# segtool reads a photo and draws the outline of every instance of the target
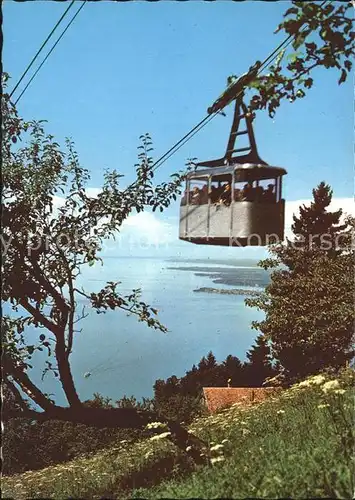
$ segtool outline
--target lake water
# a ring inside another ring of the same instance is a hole
[[[152,397],[154,380],[174,375],[180,377],[211,350],[220,362],[230,353],[243,360],[258,333],[251,329],[251,321],[262,319],[264,313],[244,306],[244,296],[194,292],[198,287],[253,288],[256,283],[263,287],[268,280],[260,269],[217,264],[194,264],[143,258],[121,258],[107,259],[104,267],[96,266],[85,273],[85,284],[91,291],[103,286],[106,280],[121,280],[120,291],[127,294],[134,288],[142,288],[142,300],[158,309],[161,322],[169,329],[168,334],[153,330],[138,322],[135,316],[128,317],[124,311],[112,311],[99,315],[94,312],[80,322],[81,332],[76,334],[71,362],[74,379],[81,399],[89,399],[96,392],[116,400],[125,395],[133,395],[139,399],[144,396]],[[38,361],[45,359],[40,353],[36,357],[36,366],[31,375],[44,391],[55,394],[57,403],[65,405],[65,400],[57,380],[49,373],[41,383]],[[91,377],[84,378],[85,372],[91,372]],[[42,333],[37,330],[34,335]]]

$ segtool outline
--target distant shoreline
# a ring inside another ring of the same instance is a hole
[[[254,290],[238,289],[229,289],[206,287],[203,287],[193,290],[195,292],[216,293],[220,294],[241,295],[253,295],[251,296],[259,295],[262,291],[263,290],[258,291]]]

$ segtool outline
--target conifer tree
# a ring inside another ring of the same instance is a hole
[[[232,355],[228,355],[222,365],[223,369],[223,373],[225,380],[231,380],[231,385],[234,387],[241,387],[245,385],[245,379],[244,366],[241,362],[238,357]]]
[[[338,225],[343,211],[330,212],[326,210],[332,199],[332,190],[322,182],[313,192],[314,200],[309,207],[301,206],[300,217],[294,217],[293,231],[295,235],[295,241],[288,240],[285,244],[274,246],[269,249],[273,258],[263,261],[259,264],[265,269],[273,269],[270,284],[260,296],[246,300],[247,305],[258,308],[266,313],[263,321],[253,323],[253,327],[261,331],[271,344],[273,357],[281,364],[290,379],[297,379],[329,367],[338,368],[342,366],[353,356],[353,336],[354,310],[353,306],[354,286],[353,274],[354,254],[352,243],[353,220],[349,216],[342,225]]]
[[[332,212],[327,211],[332,199],[333,192],[329,186],[323,181],[312,191],[313,197],[313,201],[308,208],[304,205],[300,207],[300,217],[293,215],[293,221],[292,230],[296,237],[294,245],[298,248],[303,248],[307,250],[317,249],[328,250],[332,253],[340,242],[342,233],[346,228],[346,224],[339,225],[342,214],[342,209]]]
[[[265,337],[262,335],[258,335],[255,341],[255,343],[247,353],[248,362],[244,364],[244,368],[246,379],[246,385],[253,387],[258,387],[262,385],[266,378],[271,377],[275,374],[272,364],[271,352],[269,344]]]

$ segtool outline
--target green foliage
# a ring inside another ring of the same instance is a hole
[[[354,487],[353,469],[354,465],[353,450],[355,441],[353,421],[354,374],[352,370],[340,375],[338,379],[329,380],[326,376],[317,376],[289,389],[276,399],[269,400],[251,409],[242,409],[237,405],[205,419],[199,419],[191,425],[191,430],[209,442],[212,455],[212,468],[204,467],[181,478],[163,480],[161,484],[153,488],[137,489],[134,493],[133,498],[352,498]]]
[[[170,376],[166,381],[158,379],[154,385],[154,405],[157,410],[173,419],[189,423],[195,418],[206,411],[202,402],[202,387],[225,387],[229,385],[236,387],[258,387],[263,385],[266,379],[274,376],[277,372],[273,365],[271,357],[270,346],[263,336],[258,336],[255,343],[247,354],[248,361],[243,363],[236,357],[230,355],[221,363],[217,363],[215,356],[210,352],[199,361],[197,368],[195,364],[183,377]]]
[[[272,361],[270,345],[263,335],[259,335],[256,339],[255,344],[247,353],[248,362],[244,364],[245,379],[247,380],[248,386],[255,387],[259,387],[263,385],[267,379],[271,378],[276,375],[277,372],[274,367]]]
[[[253,324],[254,328],[261,330],[267,340],[271,342],[273,356],[282,366],[291,379],[302,377],[328,367],[338,368],[344,365],[353,355],[352,345],[354,314],[353,304],[354,288],[353,274],[354,252],[351,246],[352,220],[348,219],[345,224],[339,225],[339,220],[342,214],[341,210],[328,213],[326,209],[330,202],[332,194],[330,187],[322,183],[313,192],[314,200],[309,207],[301,207],[301,217],[294,217],[293,230],[295,234],[295,242],[289,240],[284,244],[269,248],[274,258],[263,263],[264,267],[274,269],[270,284],[260,296],[246,300],[247,305],[257,308],[265,312],[265,320]]]
[[[54,420],[46,422],[38,422],[25,418],[6,418],[7,413],[10,408],[16,407],[17,403],[13,395],[4,382],[3,393],[3,415],[5,430],[3,437],[3,451],[4,455],[3,468],[3,474],[12,475],[30,470],[42,469],[51,465],[63,463],[78,457],[85,456],[111,446],[121,440],[125,442],[133,443],[144,437],[144,431],[140,430],[128,429],[97,428],[79,424]],[[188,423],[192,420],[192,416],[202,415],[203,411],[200,399],[178,394],[174,394],[169,398],[158,405],[154,399],[144,398],[140,402],[134,397],[125,396],[114,403],[111,399],[95,393],[91,400],[84,401],[83,405],[89,408],[133,408],[139,411],[157,411],[167,418]]]
[[[98,313],[120,309],[131,315],[135,315],[149,327],[165,332],[167,328],[158,321],[156,309],[142,301],[140,288],[127,295],[122,295],[119,282],[109,282],[102,289],[91,293],[77,287],[76,280],[86,267],[101,261],[100,254],[103,243],[116,235],[129,214],[149,208],[164,210],[180,191],[183,176],[179,173],[172,176],[171,181],[155,186],[152,156],[152,142],[148,134],[141,136],[135,182],[125,188],[121,187],[122,176],[116,171],[105,171],[102,189],[96,197],[89,196],[87,188],[90,178],[89,172],[82,167],[72,141],[67,140],[65,150],[45,130],[43,120],[26,122],[20,118],[6,91],[8,76],[4,75],[4,93],[2,97],[3,136],[2,147],[2,298],[17,314],[2,317],[2,343],[5,362],[4,367],[9,385],[21,398],[24,393],[44,410],[51,406],[51,400],[35,388],[28,377],[27,370],[35,350],[46,350],[49,358],[43,369],[43,374],[51,370],[61,383],[70,406],[80,405],[71,373],[69,360],[77,332],[77,323],[87,315],[86,308],[90,307]],[[38,342],[28,345],[24,333],[29,325],[42,329]],[[85,307],[79,306],[78,299],[85,302]],[[19,385],[23,392],[18,392]]]
[[[26,474],[2,478],[2,496],[19,498],[226,498],[351,498],[354,489],[353,464],[354,433],[353,424],[354,371],[346,370],[335,379],[322,374],[307,380],[276,397],[253,407],[245,408],[237,405],[208,417],[195,420],[189,430],[207,441],[212,458],[211,466],[196,468],[182,451],[177,449],[164,438],[144,439],[134,443],[121,440],[94,455]]]
[[[328,212],[327,209],[331,202],[333,193],[330,187],[322,181],[317,188],[312,190],[314,200],[308,208],[304,205],[300,207],[300,217],[293,216],[293,221],[292,230],[295,235],[295,244],[296,248],[301,248],[305,250],[310,250],[320,248],[329,255],[337,252],[336,248],[346,244],[344,231],[348,228],[348,224],[338,225],[342,214],[342,209],[332,212]]]
[[[353,23],[352,2],[310,2],[292,1],[293,6],[285,12],[284,19],[279,25],[276,32],[283,32],[294,37],[292,44],[293,52],[288,49],[283,49],[271,67],[267,75],[255,77],[249,85],[253,93],[250,103],[250,110],[268,109],[269,115],[273,117],[281,102],[286,99],[292,102],[305,97],[307,92],[314,84],[314,71],[318,68],[333,69],[338,73],[338,84],[345,82],[352,69],[352,59],[355,53]]]
[[[135,442],[143,436],[143,431],[128,429],[97,428],[79,424],[54,420],[46,422],[38,422],[22,417],[20,418],[12,418],[4,420],[4,430],[2,443],[3,457],[2,472],[6,475],[12,475],[30,470],[42,469],[51,465],[62,463],[84,455],[88,455],[99,450],[106,448],[120,440],[126,440],[130,442]],[[93,399],[83,402],[85,406],[93,408],[113,408],[112,400],[95,393]],[[16,404],[11,393],[4,384],[4,394],[3,398],[5,418],[8,407]],[[120,407],[120,401],[116,405]]]

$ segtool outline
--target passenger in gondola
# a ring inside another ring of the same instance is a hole
[[[224,204],[226,205],[230,205],[231,201],[231,184],[228,182],[224,187],[224,189],[220,197],[219,202]]]
[[[266,191],[264,191],[263,196],[263,202],[270,203],[275,203],[276,201],[276,196],[274,192],[274,186],[273,184],[269,184]]]
[[[224,192],[225,184],[219,184],[218,188],[216,190],[217,198],[217,202],[221,201],[220,200],[220,198],[223,192]]]
[[[254,201],[254,189],[252,185],[252,182],[249,181],[248,183],[244,185],[243,191],[242,193],[243,201]]]
[[[199,205],[201,201],[201,197],[200,192],[197,186],[195,186],[192,191],[191,198],[191,204],[194,205]]]
[[[235,189],[234,192],[234,200],[237,202],[242,201],[242,193],[240,189]]]
[[[260,202],[263,200],[264,190],[262,186],[257,186],[255,189],[255,201]]]
[[[208,187],[206,183],[202,188],[200,192],[200,203],[203,204],[208,204]]]
[[[217,203],[218,201],[219,196],[218,195],[218,191],[216,187],[212,185],[211,188],[210,193],[210,197],[211,203]]]

